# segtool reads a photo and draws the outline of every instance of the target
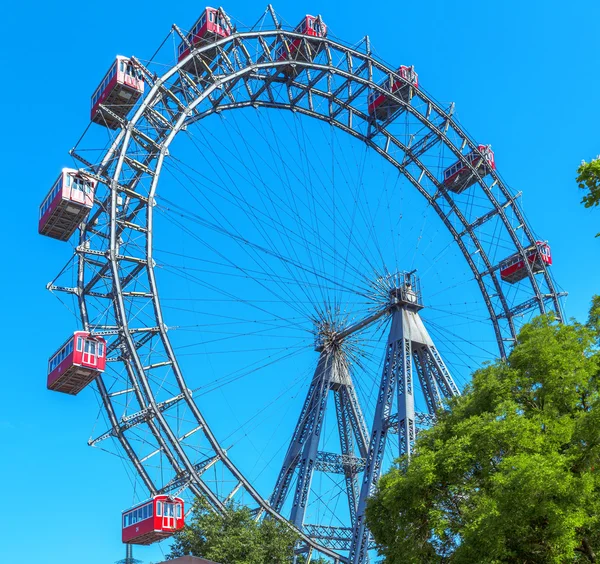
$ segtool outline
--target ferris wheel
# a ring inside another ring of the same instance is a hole
[[[182,526],[187,502],[198,496],[219,513],[238,503],[251,507],[257,517],[285,521],[298,532],[297,554],[357,564],[367,562],[373,545],[364,521],[365,506],[380,476],[400,454],[410,456],[418,431],[431,425],[446,399],[458,395],[470,371],[486,358],[506,357],[523,321],[550,310],[561,320],[560,294],[550,274],[551,247],[533,233],[519,205],[519,197],[499,176],[492,147],[472,140],[453,118],[454,106],[443,107],[424,91],[425,80],[411,65],[389,66],[373,55],[368,37],[353,46],[334,38],[322,16],[305,15],[296,26],[284,25],[270,5],[254,27],[235,26],[222,8],[206,8],[188,32],[175,25],[152,59],[118,56],[92,96],[90,125],[71,153],[76,165],[63,169],[40,208],[39,233],[73,244],[73,253],[48,289],[72,297],[79,315],[77,329],[49,361],[48,388],[75,395],[91,384],[101,407],[101,428],[88,444],[110,446],[129,459],[140,502],[123,514],[124,541],[144,545],[167,537]]]

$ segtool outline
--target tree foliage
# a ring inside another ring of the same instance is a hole
[[[600,156],[588,162],[584,161],[583,160],[577,171],[578,176],[576,180],[580,188],[588,191],[582,201],[586,207],[591,207],[600,205]]]
[[[582,203],[588,208],[598,206],[600,205],[600,156],[589,162],[582,161],[582,162],[577,171],[578,176],[577,176],[576,180],[580,188],[587,191],[582,200]],[[600,232],[596,236],[600,236]]]
[[[600,296],[598,295],[592,298],[592,302],[589,315],[588,320],[587,326],[593,331],[597,338],[600,337]]]
[[[202,501],[197,500],[185,528],[176,534],[168,559],[189,554],[202,557],[223,564],[287,564],[292,561],[294,545],[297,539],[294,533],[286,526],[274,520],[264,520],[257,522],[248,508],[232,506],[225,516],[220,516],[209,510]]]
[[[449,408],[430,430],[420,433],[410,464],[404,459],[381,479],[378,490],[367,506],[367,521],[386,563],[541,563],[596,562],[596,551],[600,551],[600,356],[597,348],[600,331],[600,298],[595,296],[588,324],[557,324],[551,316],[543,316],[524,326],[507,361],[488,365],[476,372],[464,395],[451,401]]]
[[[209,510],[203,500],[196,500],[191,515],[182,531],[177,532],[167,558],[172,559],[189,554],[211,560],[223,564],[292,564],[297,536],[288,526],[272,519],[256,521],[248,508],[230,505],[228,513],[223,517]],[[327,564],[326,560],[312,558],[311,564]],[[303,560],[299,558],[298,564],[302,564]]]

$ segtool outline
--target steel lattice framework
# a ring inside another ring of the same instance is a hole
[[[230,500],[242,499],[260,514],[283,520],[279,512],[282,487],[288,485],[285,468],[269,504],[238,469],[218,441],[190,393],[170,341],[161,306],[155,272],[153,227],[155,202],[161,171],[178,132],[216,113],[250,107],[286,110],[321,120],[362,141],[403,174],[439,216],[467,262],[483,296],[502,358],[517,334],[516,320],[524,311],[553,311],[561,318],[559,296],[548,270],[535,277],[527,259],[528,279],[520,284],[527,296],[516,304],[506,297],[498,272],[498,261],[478,235],[488,222],[497,220],[506,237],[521,256],[536,240],[513,195],[495,171],[482,178],[464,156],[478,147],[453,118],[453,106],[445,110],[421,89],[412,88],[408,101],[382,88],[383,79],[406,81],[371,54],[368,38],[358,47],[350,47],[330,38],[311,38],[311,45],[318,44],[314,60],[294,60],[294,71],[285,75],[280,70],[291,62],[276,60],[276,48],[307,37],[281,27],[269,6],[273,21],[272,29],[238,31],[208,47],[192,49],[189,56],[159,76],[134,58],[151,88],[129,121],[112,114],[122,126],[101,159],[92,164],[77,147],[71,153],[82,165],[82,170],[105,187],[105,194],[81,228],[76,254],[78,283],[72,287],[53,282],[49,289],[76,295],[84,329],[108,338],[109,361],[122,367],[128,383],[123,389],[109,390],[101,376],[96,383],[111,427],[89,442],[94,445],[111,437],[117,439],[150,493],[189,491],[206,499],[213,509],[224,513]],[[312,389],[322,392],[309,394],[303,413],[319,411],[324,390],[333,389],[342,429],[347,429],[346,449],[341,455],[316,452],[315,441],[300,441],[294,448],[309,445],[302,463],[346,475],[348,490],[358,504],[357,473],[368,472],[368,436],[341,358],[322,350]],[[365,525],[353,517],[354,530],[304,524],[301,510],[291,516],[307,554],[314,550],[342,563],[349,560],[337,551],[353,548],[354,562],[365,562],[365,548],[357,557],[356,541]],[[445,189],[425,157],[442,149],[465,165],[478,180],[474,187],[486,197],[487,209],[475,215],[466,211],[457,195]],[[399,108],[384,122],[374,121],[365,110],[364,99],[369,91],[381,92]],[[432,347],[415,355],[425,380],[434,371],[444,381],[443,364]],[[171,469],[159,484],[147,467],[158,453],[167,458]],[[114,399],[127,394],[137,409],[119,418]],[[390,416],[386,428],[410,440],[401,428],[406,418]],[[142,449],[132,432],[144,426],[153,444]],[[179,409],[185,409],[193,423],[182,429],[174,424]],[[155,385],[166,380],[179,392],[167,398]],[[216,485],[206,479],[208,470],[218,468],[223,479]],[[411,131],[396,123],[402,113],[412,116]],[[203,54],[210,47],[218,54],[209,64]],[[202,455],[190,446],[192,438],[205,446]],[[357,452],[351,446],[350,431],[356,431]],[[427,414],[414,414],[418,421],[431,422]],[[187,43],[185,35],[174,25],[172,31]],[[449,380],[447,395],[455,393]],[[300,485],[298,496],[307,489]],[[410,358],[410,350],[400,356]]]

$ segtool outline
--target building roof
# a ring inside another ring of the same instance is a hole
[[[161,563],[164,564],[219,564],[202,558],[192,556],[183,556],[178,558]]]

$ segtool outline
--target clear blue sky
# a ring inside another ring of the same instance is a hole
[[[118,514],[132,500],[132,487],[120,459],[85,445],[88,437],[97,431],[95,401],[60,397],[45,390],[45,373],[48,356],[74,326],[66,311],[44,288],[67,257],[67,249],[37,236],[37,207],[61,168],[72,163],[67,154],[87,125],[90,95],[117,53],[149,58],[174,22],[186,29],[195,21],[201,6],[196,3],[158,2],[109,4],[97,2],[24,2],[12,3],[4,11],[1,36],[4,74],[0,98],[5,133],[1,139],[5,203],[0,207],[3,259],[1,283],[3,321],[0,331],[3,363],[3,408],[0,414],[1,477],[10,502],[0,514],[0,561],[105,564],[123,557]],[[510,185],[523,193],[523,206],[531,224],[553,247],[555,279],[570,294],[565,303],[567,315],[583,320],[592,294],[600,292],[600,240],[593,237],[600,229],[600,210],[584,210],[574,178],[579,161],[600,154],[600,76],[598,72],[600,7],[597,2],[443,2],[367,5],[352,1],[342,5],[326,0],[320,3],[283,1],[274,7],[291,24],[305,13],[321,13],[335,35],[353,43],[368,33],[376,53],[386,61],[416,65],[422,85],[440,101],[455,101],[457,118],[476,139],[494,146],[499,170]],[[251,25],[263,14],[263,3],[232,1],[222,7],[239,22]],[[136,550],[137,556],[147,562],[161,559],[160,548]]]

